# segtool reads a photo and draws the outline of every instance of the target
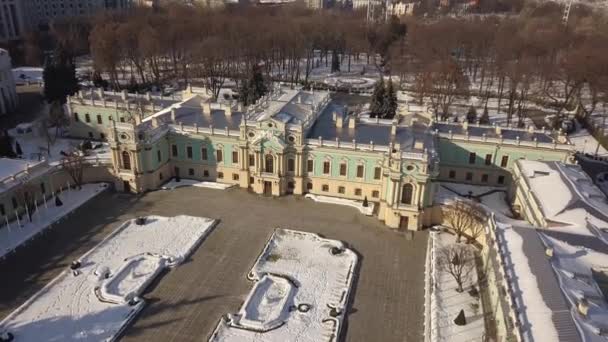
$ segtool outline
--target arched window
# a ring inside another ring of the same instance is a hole
[[[402,186],[401,203],[411,205],[412,203],[413,192],[414,188],[412,184],[408,183]]]
[[[265,157],[265,172],[270,173],[274,172],[273,171],[273,165],[274,159],[272,155],[268,154]]]
[[[131,162],[129,153],[127,151],[123,151],[122,154],[122,159],[123,169],[131,170]]]

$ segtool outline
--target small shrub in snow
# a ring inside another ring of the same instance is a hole
[[[14,335],[13,334],[9,332],[6,332],[0,335],[0,342],[9,342],[13,341],[14,337]]]
[[[81,267],[81,262],[77,260],[76,260],[71,263],[70,267],[72,270],[76,270]]]
[[[299,304],[297,308],[299,312],[305,313],[309,311],[311,309],[311,305],[309,304]]]
[[[479,297],[479,292],[476,287],[472,287],[468,292],[470,296],[475,297]]]
[[[333,247],[330,249],[330,253],[333,255],[338,255],[343,253],[345,251],[341,248],[337,247]]]
[[[363,205],[362,203],[363,207],[368,207],[369,203],[368,205],[368,200],[366,195],[364,198]]]
[[[145,225],[146,223],[146,217],[143,217],[141,216],[136,218],[135,223],[138,225]]]

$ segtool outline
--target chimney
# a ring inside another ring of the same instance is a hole
[[[97,88],[97,94],[100,99],[103,99],[104,97],[104,92],[103,88],[99,87],[101,88]]]
[[[230,117],[228,116],[232,116],[232,109],[230,104],[225,104],[227,105],[223,105],[224,109],[225,116]]]
[[[176,120],[176,110],[177,109],[173,108],[171,110],[171,119],[174,124]]]
[[[207,115],[211,115],[211,107],[209,102],[204,102],[202,108],[203,106],[203,114],[209,116]]]
[[[153,128],[157,128],[159,123],[158,124],[158,120],[157,117],[153,117],[151,121],[152,122],[152,126]]]
[[[148,92],[146,92],[145,96],[147,101],[151,101],[152,99],[151,94],[148,90]]]
[[[128,95],[127,90],[122,90],[121,93],[121,98],[123,101],[127,101],[128,97]]]
[[[354,129],[356,126],[356,117],[354,115],[349,117],[348,127]]]
[[[548,247],[545,249],[545,253],[549,258],[553,257],[554,253],[554,251],[552,247]]]
[[[530,125],[528,128],[528,132],[530,133],[534,133],[535,130],[533,125]]]
[[[393,124],[391,126],[391,136],[394,137],[396,136],[397,130],[397,126],[395,122],[393,122]]]
[[[497,135],[501,135],[502,134],[502,130],[500,126],[498,125],[495,126],[495,131]]]
[[[338,128],[342,128],[343,126],[343,118],[341,114],[338,114],[336,120],[336,127]]]
[[[584,297],[583,297],[578,301],[577,305],[577,309],[579,313],[580,314],[584,317],[587,317],[589,308],[588,300]]]
[[[462,125],[464,130],[468,130],[468,120],[464,119]]]

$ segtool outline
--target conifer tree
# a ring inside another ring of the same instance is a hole
[[[396,115],[397,107],[397,99],[395,89],[394,89],[392,80],[389,80],[384,96],[383,103],[383,113],[382,117],[386,119],[392,119]]]
[[[383,112],[385,92],[384,81],[381,79],[376,84],[372,95],[370,107],[370,116],[373,118],[378,116],[382,118]]]

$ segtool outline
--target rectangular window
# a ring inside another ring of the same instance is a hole
[[[14,197],[12,197],[12,203],[13,209],[17,209],[18,208],[18,204],[16,198]]]
[[[485,161],[485,165],[491,165],[492,163],[492,154],[486,154]]]
[[[201,151],[201,156],[202,160],[208,160],[207,148],[202,148]]]
[[[356,176],[359,178],[363,178],[364,176],[364,166],[362,165],[358,165],[357,167]]]
[[[157,150],[157,161],[160,163],[162,160],[162,155],[160,150]]]
[[[313,184],[312,182],[308,182],[307,185],[307,190],[312,190],[313,188]]]
[[[120,121],[121,123],[125,123],[125,118],[124,117],[120,117]]]
[[[505,168],[506,166],[507,168],[509,158],[506,154],[505,156],[502,156],[501,161],[501,167]]]
[[[232,178],[234,181],[238,181],[239,179],[239,174],[234,173],[232,174]]]
[[[193,157],[193,151],[192,146],[188,146],[186,147],[187,157],[188,159],[192,159]]]
[[[90,116],[87,112],[85,115],[85,121],[88,123],[90,123]]]
[[[330,163],[329,161],[325,161],[323,164],[323,173],[327,175],[328,174],[330,173]]]
[[[489,179],[489,175],[487,174],[482,174],[481,181],[483,183],[487,183]]]
[[[374,172],[374,178],[375,180],[379,180],[381,177],[381,168],[379,167],[375,167]]]
[[[455,170],[450,170],[449,173],[448,177],[451,179],[454,179],[456,177],[456,173]]]
[[[372,197],[374,198],[378,198],[379,196],[379,192],[378,190],[374,190],[373,192],[372,190]]]
[[[102,124],[102,119],[101,115],[97,115],[97,122],[98,124]]]
[[[314,161],[312,160],[307,160],[307,172],[309,173],[313,173],[314,167]]]
[[[93,140],[94,136],[93,132],[88,132],[88,135],[91,140],[92,138]]]
[[[497,181],[499,185],[500,184],[504,184],[505,182],[505,176],[501,175],[502,176],[499,176]]]
[[[362,191],[360,188],[356,188],[354,192],[355,195],[357,196],[361,196],[362,192]]]
[[[188,170],[188,174],[191,176],[194,176],[194,170],[193,168],[189,168]]]
[[[223,160],[223,151],[221,150],[217,150],[216,154],[217,154],[216,158],[217,162],[222,162]]]
[[[108,116],[108,121],[112,121],[113,119],[113,117],[112,116]]]
[[[172,145],[172,155],[173,157],[177,157],[178,153],[178,150],[177,145]]]
[[[341,186],[339,186],[338,189],[338,193],[343,194],[345,193],[345,187]]]
[[[161,173],[159,173],[159,179],[162,180],[163,180],[163,174]]]
[[[469,164],[475,164],[476,158],[476,154],[475,152],[471,152],[469,155]]]
[[[3,204],[0,204],[0,214],[1,216],[5,216],[6,215],[5,208]]]
[[[346,176],[347,170],[347,165],[345,163],[341,163],[340,166],[340,176]]]
[[[218,172],[217,177],[219,179],[223,179],[224,175],[223,176],[223,172]]]
[[[247,166],[251,167],[255,166],[255,155],[253,154],[249,154],[249,165]]]
[[[207,170],[203,170],[203,176],[205,177],[209,177],[209,171]]]
[[[289,172],[294,172],[295,170],[295,160],[293,159],[288,159],[288,163],[287,170]]]
[[[44,183],[40,183],[41,194],[42,192],[43,196],[46,192],[45,184]]]
[[[232,154],[232,163],[238,163],[238,151],[233,151]]]
[[[328,192],[329,190],[329,186],[327,184],[323,184],[322,187],[322,191],[324,192]]]
[[[466,175],[466,180],[468,181],[472,181],[473,177],[473,173],[471,172],[467,172]]]
[[[77,112],[74,112],[73,117],[73,118],[75,122],[79,122],[79,116]]]
[[[105,134],[104,133],[100,133],[100,138],[101,140],[105,140]]]

